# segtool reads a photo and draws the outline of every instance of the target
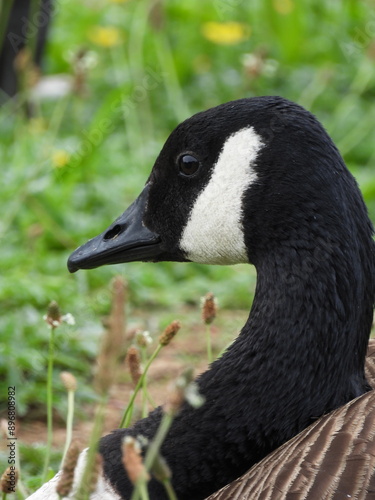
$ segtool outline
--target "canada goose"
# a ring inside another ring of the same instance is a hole
[[[319,122],[303,108],[280,97],[260,97],[230,102],[195,115],[178,126],[167,140],[139,197],[107,230],[75,251],[69,259],[68,266],[71,272],[107,264],[136,261],[191,261],[209,264],[253,263],[257,271],[256,291],[249,318],[235,342],[196,381],[207,402],[200,408],[194,410],[186,403],[174,422],[162,448],[162,453],[172,470],[172,481],[179,500],[200,500],[229,483],[326,413],[369,391],[364,372],[364,362],[372,320],[375,284],[375,257],[372,226],[359,190],[335,146]],[[125,434],[153,436],[163,412],[158,408],[130,429],[119,429],[101,439],[105,480],[121,498],[130,498],[132,488],[121,463],[121,441]],[[162,485],[152,478],[149,484],[150,497],[157,500],[167,498]]]

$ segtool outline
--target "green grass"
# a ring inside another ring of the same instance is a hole
[[[74,73],[74,56],[80,48],[85,50],[84,90],[59,99],[34,101],[34,116],[28,120],[23,112],[26,93],[21,94],[18,103],[7,102],[0,111],[0,152],[2,160],[1,206],[0,363],[1,392],[9,385],[17,385],[18,416],[43,415],[45,400],[45,379],[48,332],[42,317],[50,300],[56,300],[64,312],[70,311],[77,319],[76,327],[61,327],[57,332],[58,350],[55,365],[55,406],[60,415],[66,415],[64,391],[58,379],[59,370],[71,370],[80,381],[77,396],[78,406],[94,398],[90,385],[101,330],[100,317],[108,313],[110,302],[109,282],[115,274],[123,274],[129,282],[131,300],[129,314],[138,306],[146,311],[158,309],[166,316],[179,304],[199,303],[199,298],[211,289],[218,298],[222,308],[249,308],[255,281],[255,272],[245,265],[232,268],[168,263],[155,265],[136,263],[69,275],[66,268],[67,257],[74,248],[107,227],[139,193],[163,143],[174,126],[194,112],[243,96],[282,95],[307,107],[321,120],[341,151],[347,164],[358,179],[373,220],[375,216],[375,153],[373,145],[375,81],[375,40],[370,21],[375,15],[374,3],[351,1],[342,2],[272,0],[251,2],[222,0],[203,2],[195,0],[171,0],[152,8],[153,3],[145,0],[121,2],[76,2],[66,0],[56,5],[43,70],[45,74]],[[232,45],[214,43],[203,36],[202,26],[210,22],[238,21],[245,24],[250,34],[248,38]],[[122,43],[109,47],[98,46],[92,35],[95,25],[113,28]],[[64,167],[55,167],[56,151],[65,151],[70,157]],[[248,54],[256,54],[258,67],[250,67]]]

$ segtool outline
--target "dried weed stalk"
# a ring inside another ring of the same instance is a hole
[[[11,493],[15,491],[17,483],[19,477],[19,473],[17,469],[15,467],[11,466],[6,469],[1,477],[0,482],[0,491],[5,494]]]
[[[213,359],[212,353],[211,336],[210,325],[214,320],[216,316],[217,310],[217,302],[215,297],[213,293],[209,292],[202,299],[202,319],[206,327],[206,338],[207,354],[208,362],[211,363]]]
[[[112,306],[110,315],[105,322],[106,326],[106,330],[103,336],[100,351],[97,360],[97,368],[94,381],[94,386],[101,395],[107,394],[111,385],[113,384],[120,360],[124,353],[126,336],[126,324],[125,309],[124,305],[127,297],[127,285],[123,278],[119,276],[114,279],[112,287]]]
[[[71,444],[66,454],[65,460],[63,462],[61,477],[60,478],[56,488],[56,491],[61,497],[68,496],[72,488],[74,477],[74,473],[77,463],[80,451],[80,447],[78,441],[76,440],[71,443]]]
[[[157,347],[147,362],[141,377],[140,377],[124,413],[120,424],[120,428],[128,427],[130,423],[132,417],[135,399],[139,390],[142,386],[144,382],[148,370],[151,364],[157,356],[163,347],[169,344],[179,330],[181,326],[180,322],[175,320],[169,325],[165,328],[164,332],[160,335],[159,339],[159,343]]]
[[[134,385],[136,385],[138,382],[142,374],[140,357],[139,352],[139,350],[134,346],[130,346],[128,349],[126,357],[126,362],[129,367],[131,377]]]

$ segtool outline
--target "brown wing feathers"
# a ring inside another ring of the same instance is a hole
[[[375,388],[375,338],[373,338],[369,340],[369,341],[366,359],[365,366],[365,371],[366,377],[371,387]]]

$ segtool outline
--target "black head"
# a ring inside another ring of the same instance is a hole
[[[275,252],[284,242],[297,241],[301,232],[311,231],[314,237],[353,225],[353,205],[360,211],[357,223],[365,225],[367,234],[371,229],[359,191],[333,143],[318,121],[308,112],[298,105],[279,97],[261,97],[233,101],[197,114],[183,122],[173,131],[159,154],[145,187],[138,199],[103,233],[77,249],[69,258],[68,267],[71,272],[107,264],[135,261],[192,261],[210,264],[258,263],[266,253]]]

